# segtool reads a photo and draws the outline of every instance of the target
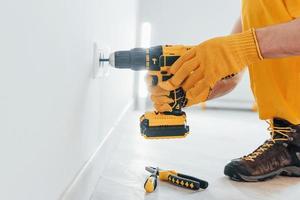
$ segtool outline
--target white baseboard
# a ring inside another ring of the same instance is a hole
[[[133,102],[130,102],[124,109],[118,118],[105,137],[101,142],[94,153],[92,155],[74,178],[73,180],[63,193],[60,198],[62,200],[89,200],[104,169],[109,158],[110,153],[114,145],[117,141],[117,137],[114,131],[116,126],[117,126],[126,113],[131,107]]]

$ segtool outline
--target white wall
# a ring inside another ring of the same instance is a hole
[[[152,45],[167,44],[185,44],[194,45],[210,38],[227,34],[231,32],[233,25],[240,15],[240,0],[191,0],[153,0],[149,1],[145,0],[141,0],[140,9],[139,13],[141,22],[150,22],[152,26]],[[247,74],[243,80],[235,90],[234,92],[222,98],[222,100],[230,100],[252,102],[252,94],[250,90],[249,78]]]
[[[135,45],[136,9],[136,0],[26,0],[12,0],[0,2],[0,133],[0,199],[11,200],[17,199],[30,200],[51,200],[58,199],[85,163],[94,152],[120,113],[131,99],[132,76],[131,72],[112,71],[109,77],[97,80],[92,79],[92,68],[93,42],[95,41],[104,46],[110,45],[112,49],[124,49],[131,48]]]

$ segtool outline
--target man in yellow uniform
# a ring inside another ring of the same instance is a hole
[[[170,91],[181,86],[186,92],[187,106],[206,101],[212,89],[219,80],[230,75],[239,73],[243,68],[248,66],[251,79],[251,87],[257,103],[260,119],[269,121],[271,137],[250,154],[233,160],[225,166],[224,173],[232,179],[240,181],[262,181],[273,177],[277,175],[300,176],[300,17],[300,0],[242,0],[242,31],[236,34],[211,39],[200,44],[179,59],[169,70],[174,75],[170,80],[159,84],[162,89]],[[158,111],[164,111],[168,102],[165,96],[153,98],[154,104]]]

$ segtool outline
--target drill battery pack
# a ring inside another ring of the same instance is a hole
[[[140,129],[142,136],[143,136],[147,139],[165,139],[182,138],[186,137],[189,133],[189,126],[186,125],[186,116],[184,112],[181,112],[181,113],[177,115],[165,113],[164,114],[156,112],[146,112],[145,114],[140,117]]]

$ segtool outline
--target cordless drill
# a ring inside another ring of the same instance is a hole
[[[110,55],[109,59],[100,59],[100,62],[108,61],[112,67],[123,69],[129,69],[137,71],[142,70],[147,70],[150,78],[151,76],[151,82],[152,86],[156,86],[161,82],[169,79],[173,76],[169,72],[168,68],[182,55],[192,48],[190,47],[179,45],[167,45],[165,46],[156,46],[149,48],[136,48],[126,51],[116,51]],[[189,126],[186,125],[186,114],[182,110],[186,103],[185,93],[181,87],[175,90],[170,92],[169,97],[175,101],[169,105],[173,108],[171,112],[159,112],[155,111],[146,113],[140,117],[140,129],[141,133],[145,138],[150,139],[180,138],[185,137],[189,132]]]

